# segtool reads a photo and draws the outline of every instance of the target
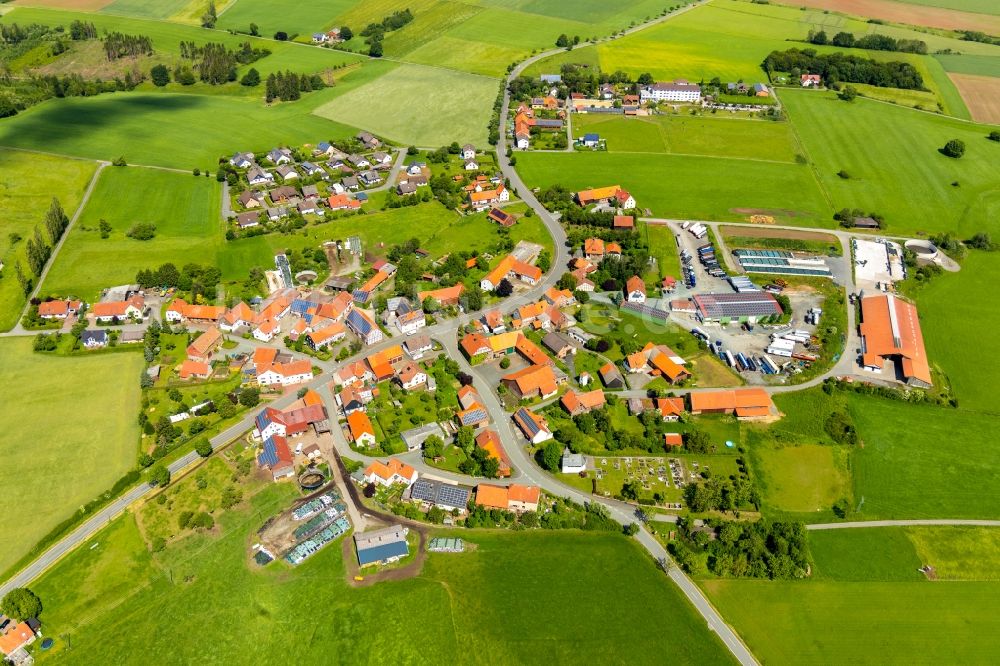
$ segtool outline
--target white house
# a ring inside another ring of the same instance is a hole
[[[659,82],[640,88],[640,101],[644,103],[669,101],[680,102],[699,102],[701,98],[701,88],[682,79],[678,79],[671,83]]]
[[[274,175],[257,166],[253,166],[247,173],[247,178],[250,185],[269,185],[274,183]]]
[[[462,148],[462,159],[467,160],[474,159],[476,154],[476,148],[471,144],[465,144]]]
[[[288,386],[308,382],[313,378],[311,364],[307,359],[284,364],[273,364],[258,372],[257,379],[258,384],[265,386],[275,385]]]
[[[418,477],[417,471],[412,467],[392,457],[385,463],[376,460],[365,469],[364,476],[365,482],[381,486],[389,486],[399,483],[405,484],[408,488]]]
[[[413,390],[425,385],[427,382],[427,374],[417,365],[413,364],[409,364],[398,374],[397,379],[404,390]]]
[[[470,158],[465,160],[464,169],[468,171],[475,171],[479,170],[480,166],[478,162],[474,158]]]
[[[581,454],[572,453],[568,448],[563,453],[561,461],[561,472],[565,474],[578,474],[586,471],[587,467],[585,457]]]
[[[515,144],[517,149],[523,150],[527,150],[530,146],[530,134],[517,134],[515,137]]]
[[[422,328],[426,325],[426,319],[422,310],[416,310],[400,316],[396,318],[396,326],[403,335],[412,335]]]
[[[270,342],[276,335],[280,333],[280,323],[272,319],[268,319],[261,323],[253,332],[253,337],[262,342]]]
[[[633,276],[626,282],[626,301],[632,303],[637,303],[641,304],[646,302],[645,282],[639,276]]]

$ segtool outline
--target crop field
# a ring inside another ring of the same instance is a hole
[[[994,18],[998,13],[997,5],[990,0],[776,0],[781,4],[786,4],[840,12],[898,23],[956,30],[965,29],[983,31],[993,34],[1000,32],[1000,18]]]
[[[683,115],[667,115],[632,118],[584,114],[578,114],[573,117],[573,128],[575,136],[581,136],[586,132],[596,132],[607,141],[608,152],[670,153],[683,155],[720,156],[761,161],[773,161],[793,163],[797,152],[791,126],[785,122],[746,120],[710,116],[694,117]]]
[[[835,502],[850,495],[850,474],[848,466],[848,453],[844,448],[814,444],[779,448],[766,447],[752,450],[757,463],[755,467],[761,475],[762,492],[768,505],[780,511],[802,513],[829,510]]]
[[[25,298],[17,278],[15,264],[20,262],[27,274],[26,240],[31,237],[36,226],[43,230],[43,237],[47,239],[43,219],[53,197],[58,198],[67,215],[72,217],[96,168],[96,164],[92,162],[18,151],[0,150],[0,217],[4,234],[0,237],[0,260],[5,266],[0,276],[0,330],[9,330],[16,322],[24,306]],[[12,234],[17,234],[23,239],[12,246]]]
[[[99,537],[100,548],[77,550],[33,586],[46,602],[46,621],[52,636],[72,631],[72,650],[60,639],[49,660],[71,663],[127,662],[134,654],[134,641],[143,636],[143,654],[155,661],[225,660],[250,661],[262,653],[281,654],[283,659],[306,663],[335,653],[338,660],[386,662],[460,661],[472,654],[488,654],[494,662],[569,661],[583,649],[601,662],[624,658],[637,663],[653,663],[666,652],[678,663],[730,663],[728,654],[676,589],[633,542],[615,535],[574,532],[468,532],[460,535],[476,548],[463,554],[429,554],[418,577],[359,588],[348,586],[340,542],[330,545],[292,572],[279,562],[262,570],[247,562],[246,535],[288,500],[287,486],[271,485],[251,499],[250,507],[217,515],[215,534],[191,536],[156,555],[150,554],[131,514],[118,519]],[[567,614],[566,601],[579,593],[578,579],[559,575],[568,567],[588,577],[591,592],[609,603],[577,605]],[[275,622],[273,618],[321,615],[329,620],[314,625],[309,640],[295,640],[301,629]],[[413,619],[397,610],[415,606],[437,619],[421,630],[421,641],[412,641]],[[536,612],[512,619],[507,609],[511,593],[548,620],[540,623]],[[231,603],[233,589],[243,590],[250,603]],[[358,627],[379,625],[379,641]],[[461,590],[475,590],[477,594],[453,594]],[[484,566],[494,573],[483,577]]]
[[[42,294],[65,295],[72,294],[90,301],[96,299],[102,288],[133,282],[138,271],[144,268],[154,268],[168,261],[180,266],[189,262],[214,265],[223,240],[224,231],[220,213],[220,185],[213,179],[152,169],[108,167],[103,173],[77,225],[72,229],[43,286]],[[140,241],[126,237],[126,233],[136,222],[153,222],[156,226],[156,235],[152,240]],[[113,227],[109,238],[101,239],[99,229],[99,220],[105,220]]]
[[[561,184],[575,191],[583,188],[619,184],[633,194],[640,209],[650,208],[654,216],[727,221],[746,221],[752,212],[763,212],[775,216],[782,224],[833,227],[833,209],[826,200],[811,169],[804,165],[715,157],[692,157],[675,155],[595,153],[518,153],[517,169],[529,185],[545,188],[554,184]]]
[[[396,141],[430,147],[449,144],[454,141],[486,145],[487,127],[493,102],[498,92],[499,82],[494,79],[448,70],[409,64],[403,64],[370,83],[337,97],[313,111],[318,116],[361,127]]]
[[[855,450],[851,462],[854,484],[854,496],[865,518],[990,518],[1000,515],[1000,470],[993,447],[993,433],[1000,422],[996,416],[948,408],[917,405],[853,395],[848,398],[849,408],[864,446]]]
[[[970,112],[973,120],[984,123],[1000,124],[1000,78],[995,77],[953,73],[948,75],[957,88]]]
[[[0,122],[0,145],[25,148],[43,146],[52,151],[75,156],[109,160],[122,156],[132,163],[188,169],[197,167],[213,171],[219,157],[241,150],[265,150],[278,145],[312,143],[329,138],[352,135],[356,129],[312,115],[295,103],[265,108],[257,101],[196,95],[134,93],[109,94],[96,97],[52,100]]]
[[[858,98],[850,107],[831,94],[806,91],[786,91],[781,95],[794,127],[835,209],[847,207],[882,213],[892,234],[932,233],[950,231],[961,237],[980,231],[997,231],[988,212],[1000,194],[1000,145],[984,140],[990,128]],[[949,139],[962,139],[968,148],[961,160],[950,159],[937,152]],[[845,180],[837,175],[843,169],[851,177]],[[884,169],[885,163],[893,163],[893,169]]]
[[[77,509],[107,489],[135,464],[138,429],[135,418],[139,405],[138,377],[143,363],[141,353],[120,353],[70,357],[53,357],[33,353],[31,338],[13,338],[0,341],[0,373],[9,387],[17,387],[17,399],[0,400],[0,425],[5,435],[0,441],[0,502],[10,508],[0,528],[0,571],[12,565],[44,536]]]
[[[321,32],[340,25],[334,20],[336,16],[355,4],[357,0],[299,0],[295,1],[283,0],[237,0],[219,16],[217,27],[225,29],[248,31],[250,23],[256,23],[259,27],[261,35],[270,36],[277,31],[284,31],[291,37],[296,34],[307,39],[315,32]],[[364,26],[359,24],[351,27],[355,30],[361,30]]]
[[[1000,48],[996,55],[941,54],[934,57],[941,63],[946,72],[953,73],[971,74],[985,76],[1000,77]]]

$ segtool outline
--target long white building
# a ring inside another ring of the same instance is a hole
[[[692,84],[681,78],[671,83],[665,82],[659,82],[640,88],[640,101],[644,103],[649,101],[656,102],[670,101],[679,102],[699,102],[701,98],[701,88],[696,84]]]

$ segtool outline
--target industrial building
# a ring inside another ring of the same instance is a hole
[[[862,340],[862,364],[866,370],[881,372],[887,360],[894,363],[902,380],[909,385],[928,388],[933,384],[916,307],[892,294],[880,294],[872,296],[863,296],[861,300],[862,321],[859,327]]]
[[[704,322],[719,322],[724,324],[731,321],[748,322],[752,323],[762,318],[774,315],[782,315],[782,309],[774,296],[767,292],[758,292],[693,295],[697,318]]]
[[[786,251],[778,250],[738,249],[732,252],[745,272],[830,277],[831,271],[824,258],[807,256]]]

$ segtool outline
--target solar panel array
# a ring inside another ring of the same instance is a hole
[[[769,294],[762,292],[760,293],[743,293],[695,295],[694,300],[702,317],[708,319],[734,318],[741,317],[761,317],[780,313],[780,309],[774,298]]]
[[[527,431],[531,432],[531,437],[534,437],[540,430],[538,423],[531,416],[526,408],[521,408],[517,413],[518,421],[523,424]]]

